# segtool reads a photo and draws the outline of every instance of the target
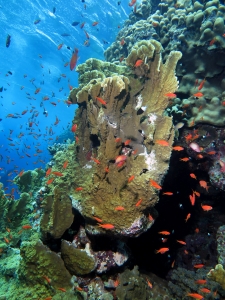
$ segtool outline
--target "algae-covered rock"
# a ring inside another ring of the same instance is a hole
[[[21,175],[16,176],[14,180],[15,184],[17,184],[20,191],[23,192],[32,192],[32,193],[38,190],[41,186],[42,180],[45,174],[45,172],[41,169],[37,168],[39,169],[25,171],[22,175]]]
[[[150,290],[147,284],[146,285],[146,280],[142,277],[141,277],[137,267],[136,265],[133,270],[129,270],[129,269],[125,270],[119,277],[119,283],[120,283],[116,290],[116,295],[118,299],[119,300],[127,299],[128,300],[139,300],[141,296],[141,300],[146,300],[151,299],[150,296]]]
[[[22,194],[21,192],[20,198],[16,201],[11,201],[9,205],[7,213],[7,217],[12,221],[17,220],[17,222],[22,221],[23,217],[25,220],[25,216],[29,216],[27,215],[32,212],[33,207],[31,203],[31,198],[29,194],[24,192]]]
[[[222,265],[221,264],[217,264],[215,268],[216,269],[211,269],[209,273],[207,274],[208,278],[213,280],[220,284],[223,289],[225,290],[225,270],[224,270]]]
[[[97,262],[95,257],[91,252],[89,243],[88,245],[87,243],[85,249],[78,249],[72,244],[64,240],[63,239],[61,246],[61,254],[64,261],[66,267],[70,272],[73,275],[81,276],[84,275],[91,273],[96,267],[97,266]]]
[[[71,281],[71,276],[65,266],[63,261],[59,255],[52,251],[40,241],[23,242],[20,249],[20,252],[22,259],[19,266],[18,275],[21,281],[25,281],[29,285],[40,285],[40,289],[48,290],[51,291],[51,287],[55,288],[62,287],[69,290],[72,286]],[[47,282],[46,277],[50,279],[50,283]]]
[[[71,201],[69,197],[65,191],[59,187],[55,187],[52,195],[47,195],[45,199],[44,206],[43,215],[41,219],[40,226],[42,236],[45,240],[51,238],[56,238],[54,239],[60,238],[63,234],[71,225],[73,221],[74,217],[72,210],[72,205]]]

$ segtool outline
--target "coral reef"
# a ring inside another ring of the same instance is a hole
[[[101,82],[93,80],[81,88],[76,95],[72,90],[70,98],[79,105],[74,123],[78,124],[76,135],[79,139],[79,143],[75,145],[77,159],[80,165],[79,172],[79,179],[74,173],[74,183],[82,189],[78,192],[74,190],[69,192],[74,206],[86,218],[86,229],[93,234],[104,232],[104,224],[97,225],[92,217],[100,217],[104,223],[110,223],[113,228],[112,233],[128,236],[137,236],[149,228],[152,224],[148,217],[150,211],[158,201],[158,190],[149,186],[149,179],[154,180],[160,183],[167,169],[174,135],[171,118],[162,115],[168,103],[168,94],[177,89],[178,82],[175,76],[175,67],[181,56],[180,52],[172,52],[165,64],[161,63],[161,44],[153,40],[145,43],[139,43],[132,49],[129,59],[129,64],[134,74],[127,77],[122,75],[104,78]],[[132,65],[137,58],[145,60],[144,65],[134,69]],[[137,69],[146,69],[143,78],[136,78]],[[116,206],[124,206],[124,211],[115,211]],[[158,140],[165,140],[166,147],[157,143]],[[65,183],[65,176],[57,179],[59,183]],[[140,208],[136,203],[142,198]],[[66,157],[71,156],[67,151]],[[58,168],[57,161],[54,167]]]
[[[105,56],[108,61],[120,64],[124,64],[124,60],[121,61],[121,57],[126,58],[136,42],[146,40],[153,38],[161,43],[163,47],[163,56],[166,58],[172,50],[178,50],[182,52],[183,56],[177,68],[177,74],[181,79],[180,86],[177,93],[180,96],[172,101],[172,105],[168,112],[173,114],[176,118],[186,121],[189,126],[199,123],[206,123],[218,126],[223,126],[225,113],[224,102],[224,79],[223,72],[225,64],[225,60],[222,54],[225,48],[224,27],[225,13],[224,15],[225,7],[220,1],[211,1],[203,3],[196,1],[171,1],[168,3],[160,3],[155,11],[146,19],[138,20],[135,16],[135,12],[131,13],[130,18],[118,34],[117,39],[105,52]],[[196,97],[194,95],[200,91],[201,90],[200,96]]]

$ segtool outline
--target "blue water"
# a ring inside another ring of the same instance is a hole
[[[90,58],[104,59],[104,50],[114,41],[119,30],[118,25],[122,26],[131,11],[127,1],[121,1],[120,6],[117,1],[98,1],[82,0],[61,1],[15,0],[5,1],[1,0],[0,5],[0,21],[1,35],[0,50],[1,56],[0,79],[0,88],[4,88],[0,95],[0,141],[0,180],[7,186],[19,171],[41,167],[44,168],[50,157],[47,147],[55,143],[58,136],[64,133],[66,129],[70,129],[77,105],[68,106],[65,102],[69,94],[69,86],[78,87],[78,74],[75,70],[70,71],[69,66],[65,67],[65,63],[70,61],[74,47],[79,50],[78,65]],[[90,38],[88,47],[84,45],[86,38],[84,30],[88,32]],[[6,39],[9,34],[11,37],[10,47],[6,47]],[[56,47],[63,42],[63,46],[59,51]],[[72,26],[72,22],[80,22],[77,26]],[[86,22],[84,28],[79,27],[82,22]],[[55,126],[56,117],[61,121]],[[99,22],[97,26],[92,26],[92,22]],[[40,92],[35,94],[36,88],[40,88]],[[43,101],[43,97],[49,97],[49,100]],[[6,117],[11,113],[14,117]],[[21,112],[28,110],[22,116]],[[43,114],[45,109],[49,114]],[[65,78],[60,75],[65,74]]]

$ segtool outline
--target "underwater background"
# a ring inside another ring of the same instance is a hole
[[[164,1],[148,0],[95,1],[88,0],[66,1],[12,1],[0,1],[1,44],[0,96],[0,299],[14,300],[25,299],[41,300],[60,299],[144,299],[225,299],[225,95],[225,1],[168,0]]]

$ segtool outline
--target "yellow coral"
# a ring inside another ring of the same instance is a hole
[[[181,52],[177,51],[172,51],[168,56],[165,64],[163,64],[161,55],[162,47],[158,41],[154,40],[148,41],[143,41],[136,43],[133,47],[131,52],[126,61],[128,65],[133,67],[135,63],[138,59],[142,59],[143,63],[140,67],[134,69],[135,74],[140,77],[145,77],[145,83],[144,88],[142,92],[142,96],[144,100],[142,104],[147,106],[146,113],[151,113],[153,112],[159,114],[163,113],[168,104],[168,98],[165,94],[175,92],[178,88],[178,81],[175,75],[175,69],[178,61],[182,56]]]
[[[219,283],[224,290],[225,288],[225,270],[224,270],[222,265],[221,264],[217,264],[215,268],[216,269],[211,269],[209,273],[207,274],[208,278],[209,278]]]

